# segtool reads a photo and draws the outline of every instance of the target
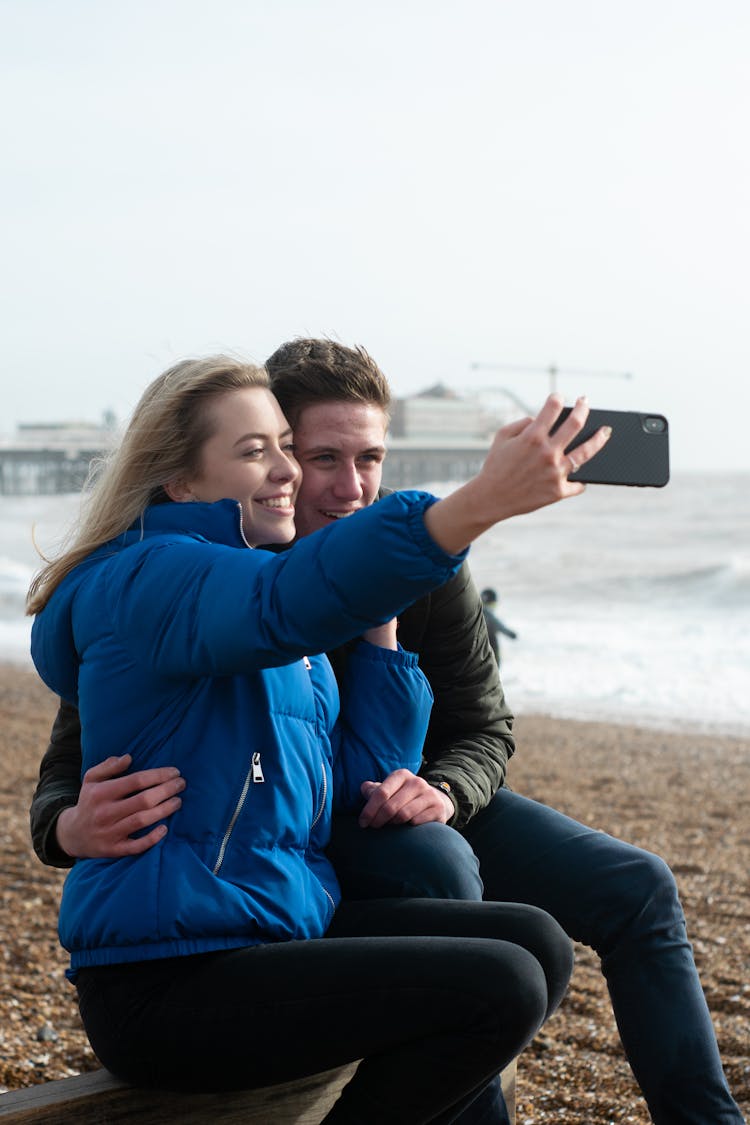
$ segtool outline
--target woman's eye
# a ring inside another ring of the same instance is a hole
[[[254,448],[245,450],[243,453],[243,457],[257,457],[263,453],[262,447],[256,447]]]

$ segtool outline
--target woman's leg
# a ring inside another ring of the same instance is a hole
[[[215,954],[81,972],[79,979],[81,1012],[94,1049],[105,1065],[131,1082],[178,1088],[219,1089],[250,1087],[288,1080],[356,1060],[365,1059],[326,1121],[341,1123],[413,1125],[434,1120],[455,1105],[456,1112],[527,1044],[563,992],[572,961],[570,946],[555,923],[541,912],[498,904],[418,903],[362,903],[356,917],[345,908],[332,926],[333,936],[315,941],[281,943]],[[362,925],[373,928],[375,918],[388,936],[357,936]],[[419,927],[418,916],[422,904],[430,907]],[[515,941],[522,934],[535,953]],[[426,936],[410,936],[416,928]]]

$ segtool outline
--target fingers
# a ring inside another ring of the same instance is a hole
[[[128,754],[120,756],[113,756],[99,763],[87,770],[83,779],[96,782],[107,780],[117,776],[125,772],[132,762],[132,756]]]
[[[530,426],[534,420],[528,417],[513,421],[507,424],[499,431],[504,437],[509,438],[517,436]]]
[[[166,825],[160,823],[150,832],[136,838],[127,837],[112,843],[110,852],[106,858],[120,858],[142,854],[159,842],[166,836],[168,829]]]
[[[187,784],[175,767],[159,767],[136,772],[116,781],[112,787],[114,793],[135,799],[140,799],[150,807],[154,807],[165,799],[183,791]]]
[[[171,785],[171,792],[180,792],[185,786],[178,769],[172,766],[151,768],[130,773],[125,773],[132,760],[130,754],[117,758],[109,758],[86,771],[83,779],[83,783],[98,783],[107,782],[107,796],[112,799],[122,799],[134,794],[164,785]]]
[[[425,823],[432,820],[446,823],[454,811],[452,805],[449,812],[441,793],[423,779],[406,770],[396,770],[381,783],[365,782],[361,788],[364,796],[368,798],[359,818],[360,827],[378,828],[388,824]]]
[[[544,433],[548,434],[561,414],[564,404],[561,396],[554,393],[548,396],[539,412],[534,420],[534,424],[542,429]],[[566,444],[578,433],[585,420],[588,410],[586,399],[583,395],[577,402],[571,413],[572,415],[580,405],[577,417],[580,417],[581,411],[585,409],[585,415],[577,428],[574,421],[571,436],[567,439]],[[569,422],[570,415],[560,428]]]
[[[171,783],[167,786],[153,788],[134,795],[112,807],[112,812],[116,814],[116,820],[111,822],[117,833],[126,836],[139,831],[169,816],[182,806],[182,798],[172,791]]]
[[[167,831],[166,824],[157,824],[174,814],[182,805],[181,793],[187,784],[175,767],[159,767],[120,776],[130,763],[130,754],[117,758],[110,758],[86,771],[77,805],[61,812],[56,824],[56,833],[59,844],[68,854],[83,858],[118,858],[122,856],[140,854],[163,838]],[[149,829],[144,835],[133,839],[133,835]]]
[[[610,426],[603,426],[598,429],[591,438],[577,446],[568,457],[569,462],[573,462],[577,469],[587,462],[599,452],[610,438],[612,431]]]
[[[580,396],[560,426],[550,436],[550,444],[564,477],[578,470],[600,451],[611,435],[611,426],[600,427],[590,438],[576,446],[569,454],[564,453],[583,428],[590,413],[586,396]],[[536,423],[547,433],[559,418],[563,408],[562,399],[556,395],[550,395],[536,419]],[[576,486],[575,491],[583,491],[583,485],[578,482],[570,482]]]

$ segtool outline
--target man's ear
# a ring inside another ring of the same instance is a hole
[[[163,486],[164,490],[171,500],[179,503],[195,501],[197,498],[192,491],[187,481],[183,478],[176,478],[167,482]]]

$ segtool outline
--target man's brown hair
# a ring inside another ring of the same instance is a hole
[[[282,344],[266,361],[265,366],[271,379],[271,388],[292,428],[297,425],[300,413],[306,407],[316,403],[340,401],[372,404],[380,407],[388,419],[391,399],[390,389],[386,378],[376,363],[363,347],[349,347],[328,339],[299,338]]]

